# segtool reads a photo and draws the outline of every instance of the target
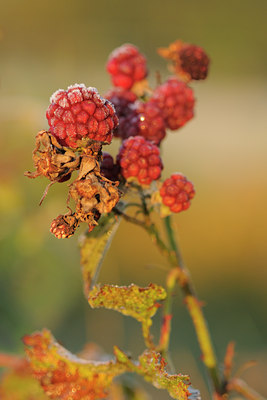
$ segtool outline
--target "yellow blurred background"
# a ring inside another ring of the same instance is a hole
[[[68,240],[57,240],[49,233],[50,221],[60,213],[65,212],[66,184],[53,186],[41,208],[37,205],[47,183],[45,179],[29,180],[22,175],[25,170],[33,170],[31,155],[37,130],[48,128],[45,113],[51,94],[56,90],[77,82],[96,87],[102,95],[110,88],[110,80],[104,68],[108,55],[116,47],[126,42],[135,43],[148,58],[151,86],[155,85],[155,72],[159,70],[164,78],[168,75],[165,64],[155,50],[177,39],[203,46],[212,59],[208,81],[192,84],[197,97],[195,118],[178,132],[170,132],[162,147],[164,164],[163,178],[175,171],[182,172],[195,183],[197,194],[189,210],[175,217],[177,231],[185,260],[192,273],[200,298],[206,302],[205,309],[220,362],[230,339],[237,343],[236,365],[252,359],[258,360],[258,364],[243,375],[252,386],[266,395],[267,355],[266,285],[267,277],[267,211],[267,121],[266,117],[267,59],[267,0],[198,1],[194,0],[137,1],[115,0],[64,0],[39,2],[31,0],[1,0],[0,27],[0,211],[1,224],[0,237],[1,254],[0,277],[0,351],[22,352],[21,336],[46,326],[70,351],[79,351],[87,341],[96,341],[109,353],[115,343],[135,356],[144,350],[138,323],[110,311],[90,309],[83,296],[77,242],[78,234]],[[103,266],[99,281],[117,284],[135,283],[143,286],[153,281],[164,285],[164,261],[141,230],[122,222]],[[191,323],[183,306],[179,291],[175,295],[171,347],[177,371],[190,374],[193,385],[201,390],[203,399],[207,398],[206,380]],[[156,399],[169,398],[164,393],[152,391]],[[115,156],[119,143],[114,141],[109,149]],[[155,335],[159,326],[159,318],[155,318]]]

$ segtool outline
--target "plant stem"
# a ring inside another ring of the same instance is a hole
[[[168,291],[171,296],[174,288],[173,280],[177,281],[183,293],[185,302],[193,323],[195,329],[202,355],[202,359],[208,371],[216,393],[221,395],[222,389],[219,376],[217,362],[210,335],[207,323],[204,316],[201,303],[198,299],[189,273],[183,262],[174,234],[171,223],[171,217],[167,216],[164,220],[168,241],[172,252],[175,256],[176,260],[176,266],[172,264],[175,272],[175,277],[178,279],[169,279],[169,284]],[[169,314],[169,307],[167,304],[167,311]],[[168,279],[167,284],[168,286]]]

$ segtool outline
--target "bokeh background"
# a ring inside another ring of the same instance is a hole
[[[179,131],[169,134],[163,145],[164,178],[174,171],[181,171],[195,183],[197,194],[189,211],[176,216],[175,221],[184,258],[192,273],[200,298],[206,302],[205,313],[208,319],[218,356],[222,361],[228,341],[235,340],[237,349],[236,366],[255,358],[259,363],[243,375],[251,385],[266,395],[267,355],[266,283],[267,277],[266,231],[267,227],[267,121],[266,117],[267,59],[267,0],[233,0],[229,1],[211,0],[137,0],[133,1],[119,0],[48,0],[44,2],[31,0],[1,0],[0,27],[0,233],[1,258],[0,273],[0,351],[22,352],[21,336],[46,326],[70,351],[79,351],[87,341],[95,341],[110,353],[115,343],[137,355],[144,350],[138,323],[111,311],[91,310],[83,296],[76,235],[68,240],[56,240],[49,232],[50,220],[65,210],[66,184],[52,187],[41,208],[37,205],[47,183],[45,179],[29,180],[22,175],[25,170],[33,170],[31,155],[37,131],[47,128],[45,113],[51,93],[76,82],[97,87],[102,95],[111,85],[104,66],[109,53],[124,42],[135,43],[148,58],[151,86],[155,85],[155,71],[161,71],[163,77],[167,76],[166,63],[156,54],[156,49],[178,38],[204,47],[212,59],[210,74],[207,81],[193,84],[197,99],[195,118]],[[122,222],[101,271],[100,282],[145,285],[152,282],[164,284],[166,263],[153,247],[145,233]],[[171,346],[177,370],[191,375],[193,385],[201,390],[204,399],[208,398],[205,376],[191,323],[177,289],[174,301],[174,319]],[[153,391],[153,399],[169,398],[166,394]],[[111,153],[116,154],[118,142],[110,146]],[[160,319],[155,318],[155,335]]]

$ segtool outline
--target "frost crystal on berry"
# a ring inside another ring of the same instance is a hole
[[[96,88],[90,87],[86,88],[85,84],[76,84],[71,86],[65,91],[61,89],[55,92],[50,99],[51,103],[46,113],[51,132],[62,145],[74,148],[78,147],[85,140],[89,139],[106,143],[110,143],[112,139],[113,131],[118,125],[118,119],[115,113],[115,110],[111,102],[101,97]]]
[[[126,180],[133,178],[137,180],[140,184],[145,185],[150,185],[152,181],[159,179],[161,175],[161,171],[163,167],[162,161],[161,161],[159,148],[154,144],[148,141],[144,138],[140,136],[134,136],[136,137],[131,137],[124,141],[123,142],[118,155],[117,160],[120,165],[122,174]]]
[[[190,204],[190,200],[194,197],[195,193],[194,187],[192,183],[186,179],[184,175],[177,173],[173,173],[171,177],[165,180],[162,185],[160,189],[160,195],[162,199],[162,203],[168,207],[172,212],[176,213],[180,212],[189,208]]]
[[[111,76],[112,81],[113,85],[126,89],[130,89],[135,83],[144,79],[147,75],[147,71],[146,60],[144,56],[140,53],[138,48],[131,44],[125,44],[115,49],[110,55],[107,64],[107,70]]]

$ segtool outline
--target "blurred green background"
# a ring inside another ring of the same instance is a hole
[[[172,0],[160,1],[86,0],[66,1],[1,0],[0,27],[0,211],[1,225],[0,238],[1,254],[0,277],[0,351],[22,352],[21,336],[46,326],[70,351],[80,351],[86,341],[96,341],[109,353],[115,343],[136,355],[142,352],[143,344],[138,323],[111,311],[91,310],[83,296],[77,242],[78,234],[68,240],[57,240],[49,233],[50,221],[60,213],[65,212],[66,184],[53,186],[41,208],[37,205],[47,183],[45,179],[29,180],[22,175],[25,170],[33,170],[31,155],[37,131],[47,128],[45,113],[51,94],[56,90],[77,82],[97,87],[102,95],[111,86],[104,66],[109,53],[116,47],[126,42],[135,43],[148,58],[151,86],[155,85],[155,70],[167,77],[165,62],[157,55],[156,48],[167,45],[178,38],[204,47],[212,60],[209,79],[193,85],[197,98],[195,118],[179,131],[169,134],[163,145],[164,178],[174,171],[181,171],[195,183],[197,194],[189,211],[176,216],[175,221],[184,258],[192,273],[200,298],[206,302],[205,309],[220,361],[228,342],[233,339],[237,344],[236,365],[255,358],[259,363],[243,375],[251,385],[266,395],[267,355],[266,283],[267,279],[266,231],[267,227],[267,134],[266,104],[267,68],[267,0],[241,0],[221,1]],[[100,278],[101,282],[119,284],[136,283],[142,286],[152,282],[164,284],[165,275],[162,266],[166,265],[143,232],[122,222],[104,264]],[[173,328],[171,346],[176,367],[181,372],[190,374],[193,385],[202,391],[203,399],[207,398],[206,377],[201,365],[199,351],[190,321],[178,290],[175,294]],[[156,399],[168,398],[167,394],[153,392]],[[110,145],[110,151],[116,155],[117,142]],[[155,318],[155,334],[160,319]]]

